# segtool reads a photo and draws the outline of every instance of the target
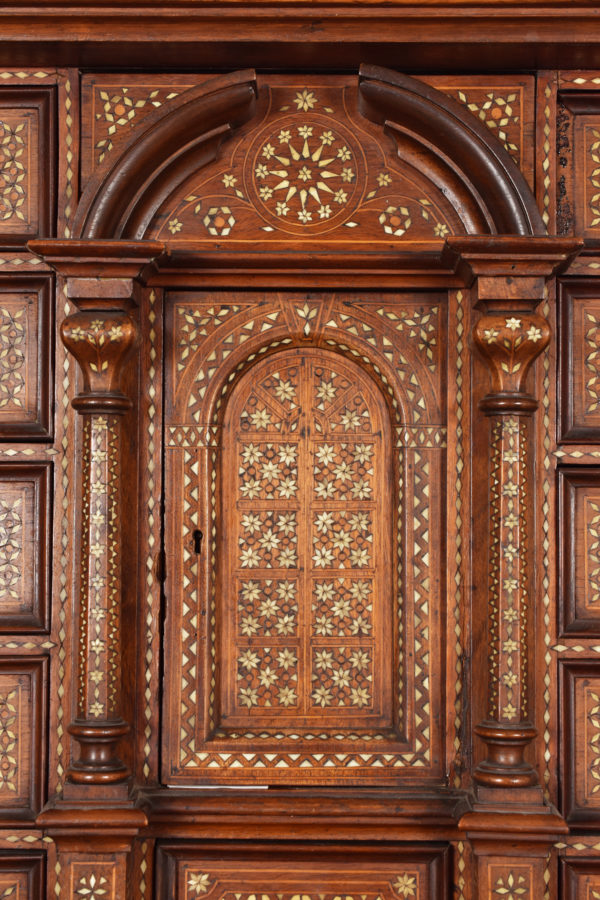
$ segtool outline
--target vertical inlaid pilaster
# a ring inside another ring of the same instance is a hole
[[[122,417],[132,403],[120,390],[123,369],[137,342],[137,327],[125,309],[118,309],[119,301],[110,298],[92,303],[96,308],[83,310],[66,319],[61,330],[63,341],[81,367],[85,389],[72,402],[83,419],[82,437],[81,522],[81,564],[79,594],[80,623],[79,629],[77,717],[68,729],[81,746],[80,759],[72,764],[70,775],[71,781],[87,783],[108,783],[122,780],[129,773],[116,754],[116,744],[128,730],[128,725],[121,717],[121,497],[120,470]]]
[[[490,391],[478,404],[489,420],[488,465],[474,459],[472,470],[475,494],[488,499],[487,608],[487,653],[479,657],[488,667],[484,718],[473,729],[485,746],[485,758],[472,773],[476,788],[473,811],[463,817],[463,825],[484,835],[495,827],[487,812],[499,810],[493,788],[515,789],[511,802],[524,804],[523,808],[541,810],[543,801],[535,769],[525,758],[525,751],[536,735],[531,676],[535,666],[533,623],[536,619],[534,540],[529,532],[536,495],[535,459],[529,455],[536,442],[533,427],[538,398],[528,393],[528,374],[534,361],[550,343],[550,325],[536,312],[545,295],[547,281],[567,267],[580,250],[581,242],[556,237],[492,235],[448,238],[445,257],[471,291],[473,305],[481,314],[472,331],[472,342],[485,362],[491,380]],[[558,826],[546,808],[544,830]],[[487,485],[475,482],[487,473]]]
[[[79,746],[79,757],[71,764],[68,780],[81,787],[70,786],[70,797],[76,790],[78,799],[96,797],[82,786],[109,785],[125,781],[129,773],[118,752],[118,744],[129,731],[122,709],[122,551],[125,528],[135,528],[135,516],[123,524],[123,466],[122,452],[124,415],[133,407],[132,399],[123,392],[124,371],[139,341],[138,330],[133,314],[143,273],[150,271],[150,263],[163,251],[163,244],[152,242],[51,240],[30,242],[30,249],[49,263],[63,280],[65,294],[76,311],[65,319],[61,327],[61,337],[68,352],[75,358],[81,372],[82,388],[71,404],[82,418],[80,474],[77,492],[80,552],[80,565],[76,602],[78,617],[72,628],[77,647],[76,713],[68,729]],[[122,800],[125,787],[114,789]],[[91,822],[97,813],[90,809]],[[54,826],[51,814],[47,824]]]
[[[481,407],[490,418],[489,553],[488,616],[488,718],[477,726],[476,733],[487,743],[487,757],[474,772],[475,781],[488,786],[522,787],[536,783],[535,771],[523,759],[523,750],[536,733],[530,721],[528,708],[529,674],[528,634],[530,566],[527,527],[527,510],[532,500],[531,491],[533,476],[528,458],[529,427],[538,402],[525,391],[527,373],[532,363],[549,342],[550,328],[545,319],[529,311],[517,312],[513,309],[505,314],[484,315],[474,327],[473,340],[490,369],[493,390],[481,402]]]

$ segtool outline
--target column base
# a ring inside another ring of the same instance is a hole
[[[68,771],[68,780],[78,784],[96,784],[107,785],[125,781],[130,775],[129,769],[118,757],[116,750],[119,740],[129,732],[129,726],[123,719],[96,721],[84,720],[76,720],[69,725],[68,730],[80,746],[80,758],[72,763]]]
[[[524,788],[536,785],[538,781],[536,770],[523,758],[525,748],[536,737],[537,731],[529,722],[522,722],[515,728],[488,719],[475,727],[475,732],[486,744],[487,758],[478,765],[473,773],[473,779],[476,784],[491,788]]]

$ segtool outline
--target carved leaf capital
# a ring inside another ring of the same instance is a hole
[[[122,395],[121,384],[124,367],[138,341],[138,330],[136,324],[126,312],[112,309],[108,311],[89,310],[78,312],[66,318],[61,327],[61,337],[68,351],[74,356],[82,371],[84,387],[83,391],[74,404],[79,408],[83,408],[96,399],[105,400],[111,395],[115,406],[123,405],[126,409],[130,402]]]
[[[492,390],[494,394],[524,394],[526,376],[533,362],[549,343],[551,331],[547,320],[538,314],[512,312],[504,314],[484,315],[476,324],[473,331],[473,342],[485,360],[492,376]]]

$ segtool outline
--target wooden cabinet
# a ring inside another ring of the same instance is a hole
[[[28,46],[17,2],[0,46],[17,54],[0,76],[0,898],[78,900],[590,900],[600,893],[600,439],[599,75],[594,11],[575,2],[569,11],[495,5],[381,6],[281,7],[157,8],[70,10],[69,28],[59,4],[29,11],[40,32]]]

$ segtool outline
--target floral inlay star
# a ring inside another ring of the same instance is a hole
[[[281,128],[276,136],[271,136],[260,148],[254,170],[255,180],[260,183],[255,185],[260,198],[272,214],[305,225],[326,221],[348,203],[350,192],[342,189],[342,185],[353,185],[356,180],[356,171],[352,164],[354,153],[340,134],[330,129],[323,130],[313,125],[303,124]],[[305,91],[297,95],[298,108],[307,111],[315,102],[313,93]]]

